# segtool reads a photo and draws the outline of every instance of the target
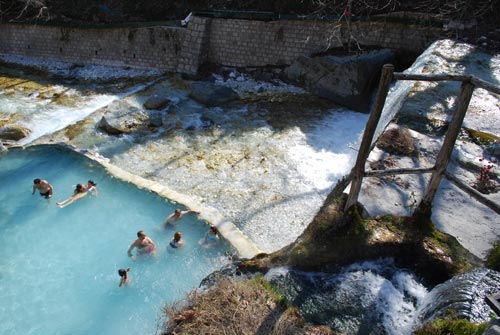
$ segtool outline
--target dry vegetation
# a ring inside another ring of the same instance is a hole
[[[64,18],[85,21],[103,20],[124,21],[138,20],[140,21],[163,20],[180,16],[194,10],[237,10],[266,11],[284,14],[313,15],[342,15],[347,8],[353,15],[364,16],[383,14],[394,12],[415,12],[428,13],[432,18],[461,20],[482,19],[489,18],[495,23],[495,14],[499,9],[499,0],[341,0],[215,0],[198,0],[170,1],[152,0],[147,2],[131,0],[87,0],[75,1],[53,0],[0,0],[0,20],[4,21],[15,20],[26,20],[36,18],[51,20]]]
[[[165,324],[163,334],[239,334],[286,334],[323,335],[336,334],[326,327],[316,327],[306,325],[296,309],[288,306],[283,297],[276,293],[262,277],[256,277],[252,279],[231,280],[227,278],[220,278],[216,284],[207,292],[192,291],[187,298],[187,303],[180,303],[176,306],[168,306],[164,309],[169,319]]]

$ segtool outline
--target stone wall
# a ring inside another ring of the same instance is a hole
[[[181,28],[169,27],[90,29],[60,27],[37,25],[17,25],[8,24],[0,26],[0,53],[22,55],[79,63],[118,66],[129,66],[139,68],[153,68],[168,71],[176,71],[181,53],[186,30]]]
[[[114,28],[73,28],[38,25],[6,24],[0,25],[0,54],[16,54],[79,63],[151,68],[174,72],[193,74],[197,72],[200,65],[206,62],[235,67],[277,65],[290,65],[298,56],[315,54],[345,44],[349,36],[362,45],[386,47],[421,52],[440,34],[440,29],[399,24],[391,22],[354,21],[349,25],[335,21],[311,21],[299,20],[259,21],[251,20],[193,17],[186,28],[167,26],[162,26],[135,28],[124,27]]]
[[[243,66],[290,65],[298,56],[323,52],[331,48],[340,47],[348,42],[348,36],[352,36],[353,49],[356,49],[356,43],[365,46],[377,46],[412,51],[420,53],[435,40],[437,36],[441,33],[440,29],[407,25],[397,23],[360,21],[349,24],[327,21],[273,21],[267,22],[259,21],[211,19],[211,28],[208,60],[215,63],[238,67]]]

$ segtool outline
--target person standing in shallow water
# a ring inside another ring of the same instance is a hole
[[[119,268],[118,273],[120,277],[120,281],[119,286],[120,287],[129,283],[129,281],[128,272],[129,272],[131,268],[129,266],[126,270],[124,269],[120,269]]]
[[[180,222],[182,216],[189,213],[200,214],[200,211],[190,210],[185,210],[183,211],[179,209],[176,209],[173,213],[168,216],[163,223],[164,227],[165,226],[169,224],[173,225]]]
[[[152,239],[147,236],[145,232],[141,230],[137,232],[137,237],[138,237],[130,246],[127,252],[128,256],[132,258],[133,262],[137,259],[133,256],[132,251],[135,247],[137,249],[137,253],[138,255],[142,255],[149,254],[154,255],[156,250],[156,246]]]
[[[182,239],[182,233],[178,231],[174,234],[172,241],[171,239],[170,244],[169,242],[170,247],[175,249],[180,247],[184,245],[184,241]]]
[[[47,199],[51,198],[53,193],[53,188],[51,184],[46,180],[41,179],[37,178],[38,179],[34,179],[33,191],[32,194],[34,195],[36,190],[38,189],[40,193],[40,195],[45,197]]]

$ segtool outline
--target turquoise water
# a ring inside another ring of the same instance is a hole
[[[161,223],[177,206],[149,192],[113,178],[99,165],[75,153],[56,147],[35,147],[22,150],[12,150],[0,155],[0,247],[0,334],[155,334],[164,304],[182,299],[187,291],[197,287],[203,277],[228,262],[223,253],[230,248],[226,245],[203,249],[198,243],[207,230],[207,226],[192,214],[186,215],[175,228],[161,228]],[[142,256],[134,263],[127,255],[127,249],[135,239],[138,230],[144,230],[158,245],[156,257]],[[92,178],[97,184],[98,196],[87,196],[62,209],[54,204],[71,196],[75,184],[85,182]],[[47,179],[54,187],[54,197],[48,200],[32,192],[33,178]],[[186,245],[174,252],[166,248],[175,230],[182,231]],[[118,268],[132,267],[130,274],[130,286],[119,288]]]

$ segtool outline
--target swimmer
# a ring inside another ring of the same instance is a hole
[[[218,230],[215,226],[210,226],[210,228],[205,235],[205,236],[201,241],[200,239],[200,244],[203,244],[208,245],[216,243],[220,238],[220,234]]]
[[[61,208],[62,208],[70,204],[76,200],[82,198],[86,195],[91,192],[93,192],[95,196],[98,196],[97,188],[96,187],[96,183],[92,180],[88,180],[88,182],[86,185],[82,184],[77,184],[76,188],[73,195],[69,198],[61,202],[55,203]]]
[[[118,273],[120,277],[120,281],[119,286],[120,287],[123,285],[129,284],[128,272],[129,272],[131,268],[129,266],[126,270],[124,269],[120,269],[119,268]]]
[[[53,188],[51,184],[47,181],[42,179],[36,178],[38,179],[34,179],[33,191],[32,194],[34,195],[36,190],[38,189],[40,193],[40,195],[45,197],[47,199],[51,198],[51,197],[53,193]]]
[[[56,203],[58,207],[62,208],[74,202],[74,201],[84,197],[84,196],[88,194],[86,186],[82,184],[77,184],[73,195],[67,199],[63,201],[59,202]]]
[[[150,254],[154,254],[156,250],[156,246],[152,239],[147,236],[145,232],[141,230],[137,232],[137,237],[138,237],[130,246],[127,252],[128,256],[132,258],[133,262],[137,259],[132,255],[132,250],[137,247],[137,254],[139,255]]]
[[[185,210],[183,211],[179,209],[176,209],[173,213],[168,216],[163,223],[164,226],[170,224],[172,225],[177,223],[180,222],[181,219],[183,215],[190,213],[200,214],[200,211],[190,210]]]
[[[180,247],[184,245],[184,241],[182,239],[182,233],[178,231],[176,231],[172,239],[169,244],[170,247],[175,249]]]
[[[86,187],[87,192],[94,192],[94,195],[97,196],[98,196],[97,188],[96,187],[96,183],[92,180],[88,180]]]

